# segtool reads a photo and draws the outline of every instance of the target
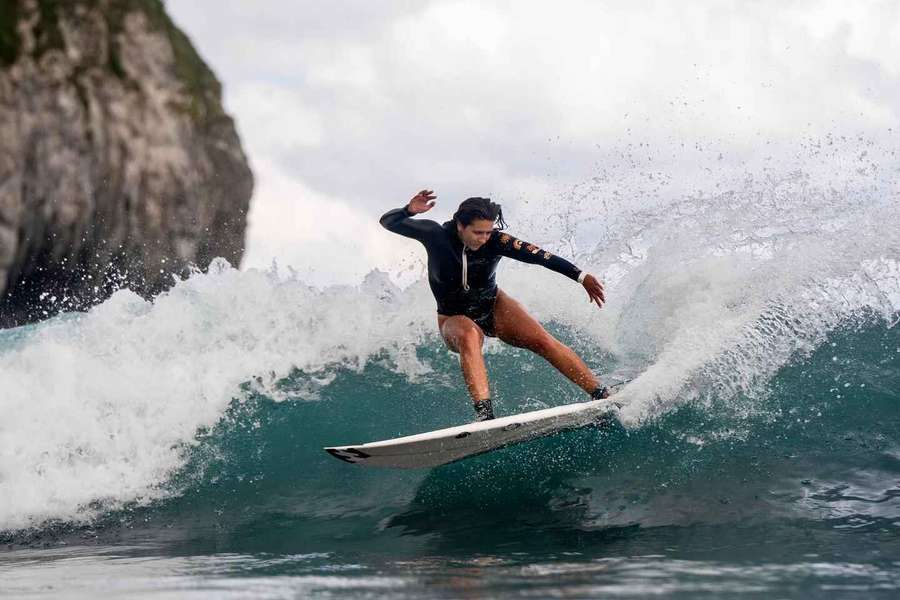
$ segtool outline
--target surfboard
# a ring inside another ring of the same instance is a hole
[[[375,467],[400,468],[424,468],[442,465],[518,443],[553,434],[565,430],[578,428],[593,424],[600,424],[617,414],[623,403],[619,394],[615,394],[610,398],[570,404],[513,415],[392,439],[348,446],[325,447],[324,450],[336,458],[351,464]]]

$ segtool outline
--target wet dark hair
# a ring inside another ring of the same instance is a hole
[[[482,219],[497,223],[499,230],[505,229],[507,225],[503,218],[502,207],[498,204],[493,202],[488,198],[476,197],[472,197],[463,201],[456,212],[453,216],[453,220],[464,227],[469,226],[475,219]]]

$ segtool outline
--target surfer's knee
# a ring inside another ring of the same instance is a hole
[[[483,342],[483,334],[478,326],[473,323],[470,323],[465,326],[461,327],[457,339],[457,344],[461,351],[476,351],[481,349]]]
[[[483,341],[483,334],[478,326],[469,318],[462,316],[453,316],[446,320],[441,330],[442,336],[445,342],[450,349],[455,352],[467,352],[481,349]]]

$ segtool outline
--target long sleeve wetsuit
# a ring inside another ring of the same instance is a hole
[[[429,284],[436,301],[438,314],[449,316],[456,315],[466,315],[479,324],[487,335],[493,335],[493,308],[497,295],[495,276],[496,267],[501,257],[506,256],[522,262],[541,265],[577,281],[581,271],[573,264],[538,247],[495,229],[488,241],[477,250],[466,249],[458,235],[454,221],[448,221],[441,225],[434,221],[426,219],[413,219],[407,207],[387,211],[379,221],[389,231],[418,240],[425,246],[428,257],[428,272]]]

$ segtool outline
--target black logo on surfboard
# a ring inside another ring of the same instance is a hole
[[[354,464],[362,461],[370,457],[370,455],[362,451],[352,448],[339,449],[333,448],[326,448],[326,451],[334,457],[349,463]]]

